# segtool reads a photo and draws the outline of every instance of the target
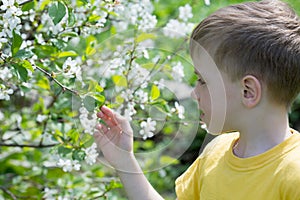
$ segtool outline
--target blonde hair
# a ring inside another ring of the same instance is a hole
[[[193,31],[190,44],[191,52],[193,49],[192,41],[197,42],[209,51],[219,69],[224,71],[230,76],[233,81],[250,74],[256,77],[267,86],[268,93],[272,99],[279,103],[290,105],[297,96],[300,91],[300,20],[294,10],[290,8],[287,4],[277,0],[266,0],[258,2],[248,2],[230,6],[220,9],[202,21]]]

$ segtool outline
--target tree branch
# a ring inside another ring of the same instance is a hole
[[[49,144],[45,145],[41,144],[37,145],[31,144],[10,144],[0,143],[0,146],[13,147],[19,147],[23,148],[27,147],[32,148],[47,148],[55,146],[61,144],[59,143]]]
[[[9,195],[13,200],[17,200],[17,197],[9,190],[2,186],[1,185],[0,189],[5,193]]]
[[[78,96],[79,96],[79,93],[76,91],[67,87],[68,86],[65,86],[58,81],[58,80],[53,77],[52,76],[50,73],[41,68],[37,66],[35,66],[36,68],[37,69],[46,75],[58,85],[61,87],[63,92],[68,91]]]

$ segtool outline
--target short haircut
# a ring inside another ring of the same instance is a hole
[[[299,18],[293,9],[287,4],[278,0],[265,0],[257,2],[247,2],[226,7],[218,10],[202,21],[193,31],[191,38],[190,49],[192,52],[192,41],[196,42],[203,46],[211,55],[219,69],[228,74],[232,81],[240,79],[246,75],[252,75],[256,77],[267,86],[268,95],[277,103],[283,103],[289,106],[297,96],[300,91],[300,22]]]

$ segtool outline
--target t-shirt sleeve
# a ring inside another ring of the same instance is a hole
[[[199,167],[200,157],[198,157],[196,161],[179,177],[176,179],[175,184],[175,189],[177,197],[178,200],[188,200],[199,199],[200,192],[199,173]]]

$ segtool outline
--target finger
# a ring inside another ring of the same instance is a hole
[[[110,130],[110,128],[102,124],[96,124],[96,127],[95,128],[99,131],[105,134]]]
[[[100,108],[100,112],[97,113],[97,116],[105,121],[105,123],[109,126],[114,126],[119,124],[119,120],[117,119],[119,119],[118,114],[112,111],[112,110],[105,106],[103,106]]]
[[[106,115],[111,118],[115,117],[114,116],[114,112],[109,108],[105,106],[101,106],[100,110],[102,111],[104,115]]]

